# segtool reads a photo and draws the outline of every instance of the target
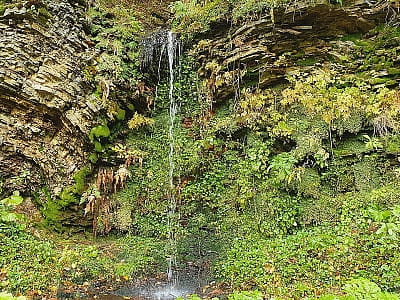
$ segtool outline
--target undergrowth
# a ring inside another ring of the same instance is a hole
[[[98,281],[107,282],[128,280],[134,277],[139,277],[158,272],[165,268],[165,263],[163,249],[163,242],[152,239],[125,236],[121,237],[116,236],[105,239],[94,240],[90,237],[76,237],[72,239],[67,239],[63,236],[41,231],[28,226],[27,222],[19,215],[12,212],[12,208],[0,204],[0,213],[3,217],[0,221],[0,284],[1,290],[31,297],[38,297],[43,294],[48,295],[55,295],[60,287],[73,288],[80,285],[87,286]]]

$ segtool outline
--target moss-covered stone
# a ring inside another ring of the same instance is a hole
[[[319,198],[321,194],[321,181],[320,176],[316,170],[312,168],[306,168],[304,172],[301,174],[301,178],[300,180],[296,182],[296,187],[297,191],[305,196],[315,198]]]
[[[359,191],[367,191],[372,189],[378,187],[380,182],[379,178],[380,176],[377,170],[377,164],[375,155],[372,155],[363,157],[362,161],[358,162],[353,165],[354,179],[355,188]]]
[[[75,211],[74,212],[69,209],[73,206],[77,206],[79,203],[80,194],[85,190],[87,177],[91,174],[91,170],[89,166],[85,166],[74,174],[73,178],[75,182],[73,185],[63,188],[59,195],[51,195],[50,191],[45,187],[39,190],[35,195],[35,199],[44,218],[45,224],[51,226],[57,230],[62,231],[64,230],[64,226],[67,220],[71,218],[76,218],[75,214],[80,213]],[[81,221],[77,223],[85,223]]]

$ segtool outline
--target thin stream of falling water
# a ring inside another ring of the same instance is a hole
[[[158,79],[157,84],[155,90],[155,94],[153,108],[154,110],[156,107],[156,103],[158,96],[158,87],[160,83],[161,77],[161,72],[160,74],[162,59],[164,52],[165,48],[165,44],[163,44],[161,49],[160,54],[158,65],[158,72],[157,70],[158,75]]]
[[[154,59],[157,58],[158,70],[158,83],[161,81],[161,70],[164,54],[165,52],[168,59],[169,75],[169,127],[168,131],[169,149],[168,157],[169,171],[168,175],[169,177],[168,192],[169,198],[167,218],[168,242],[168,257],[167,261],[168,265],[167,273],[168,281],[168,286],[153,294],[158,300],[170,299],[183,292],[183,290],[179,290],[178,273],[176,271],[176,254],[177,250],[176,239],[176,234],[179,216],[177,214],[177,205],[176,201],[174,177],[175,169],[175,163],[174,156],[176,155],[174,150],[175,146],[175,139],[174,135],[176,114],[179,108],[178,103],[174,94],[174,67],[178,65],[178,76],[180,76],[180,61],[175,62],[176,55],[179,58],[182,51],[178,36],[170,31],[163,30],[156,32],[142,41],[143,52],[142,55],[142,67],[145,68],[151,65]],[[158,85],[156,91],[156,99],[158,96]]]
[[[171,255],[168,259],[168,268],[167,272],[168,278],[171,284],[174,284],[173,279],[174,279],[173,268],[176,263],[176,257],[175,225],[176,204],[174,183],[173,179],[175,166],[174,161],[174,148],[175,144],[174,135],[174,126],[177,110],[177,104],[173,94],[174,90],[174,59],[176,48],[176,37],[172,32],[168,31],[167,47],[167,51],[169,67],[169,74],[170,78],[169,83],[169,98],[170,102],[169,115],[169,144],[170,148],[169,155],[169,189],[170,187],[169,196],[168,229],[168,233]]]

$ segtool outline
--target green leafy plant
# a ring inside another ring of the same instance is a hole
[[[21,215],[14,213],[10,210],[16,206],[22,203],[24,199],[23,198],[18,191],[14,191],[14,193],[10,196],[0,201],[0,221],[9,223],[10,222],[14,222],[21,219],[22,217]]]

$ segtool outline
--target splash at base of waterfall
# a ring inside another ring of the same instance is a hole
[[[123,299],[146,300],[172,300],[180,297],[186,299],[188,295],[197,294],[201,294],[201,288],[207,285],[209,277],[209,270],[201,269],[203,270],[195,269],[187,269],[178,271],[173,274],[179,277],[179,279],[173,287],[168,281],[163,280],[151,279],[144,281],[134,283],[128,286],[123,287],[109,294],[103,295],[97,295],[94,297],[84,298],[87,300],[119,300]]]

